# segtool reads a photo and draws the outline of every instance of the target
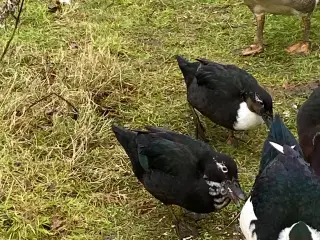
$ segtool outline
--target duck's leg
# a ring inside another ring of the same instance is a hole
[[[197,139],[200,139],[205,142],[208,142],[208,140],[205,135],[205,129],[201,122],[199,117],[192,105],[189,103],[188,103],[192,113],[194,122],[195,123],[196,129],[195,134]]]
[[[307,54],[310,53],[310,40],[309,42],[311,23],[311,14],[309,14],[302,17],[302,21],[304,30],[303,37],[303,41],[301,42],[296,43],[288,47],[286,50],[289,53],[303,54]]]
[[[259,13],[261,14],[255,14],[256,22],[257,22],[256,39],[254,43],[247,48],[242,51],[242,55],[245,56],[258,54],[262,52],[263,52],[264,48],[263,35],[264,26],[265,18],[265,14],[263,13]]]
[[[233,147],[238,148],[239,144],[239,141],[244,142],[245,142],[245,141],[239,138],[234,135],[234,131],[233,130],[229,130],[229,135],[227,140],[227,144],[231,144]]]
[[[199,236],[199,233],[195,226],[191,226],[191,225],[184,222],[185,221],[178,220],[173,210],[171,205],[169,205],[167,206],[171,214],[172,218],[173,220],[174,218],[175,224],[176,232],[180,240],[181,239],[185,239],[192,236],[195,237]]]

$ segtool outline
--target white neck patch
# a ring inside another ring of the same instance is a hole
[[[246,102],[242,102],[237,112],[237,116],[236,121],[233,126],[235,130],[247,130],[263,123],[264,122],[261,116],[253,112],[249,109],[247,104]]]
[[[280,232],[278,239],[279,240],[289,240],[289,234],[291,230],[297,223],[294,224],[290,227],[286,228]],[[314,229],[306,224],[308,228],[311,233],[311,235],[313,240],[320,240],[320,232],[315,229]]]
[[[257,220],[257,218],[254,212],[253,206],[251,201],[251,197],[249,197],[242,209],[240,215],[239,221],[241,230],[246,240],[257,240],[257,236],[255,232],[254,234],[253,232],[255,228],[255,224],[251,224],[252,219],[253,220]]]

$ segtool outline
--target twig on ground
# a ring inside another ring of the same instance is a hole
[[[77,120],[79,115],[79,112],[77,108],[69,101],[64,98],[60,95],[56,93],[51,93],[45,96],[33,103],[28,107],[26,108],[25,112],[26,112],[37,104],[40,103],[40,102],[45,100],[51,96],[54,95],[56,96],[67,103],[73,110],[73,117],[71,117],[75,120]]]
[[[6,45],[2,54],[0,58],[0,62],[2,61],[9,48],[10,44],[13,39],[19,24],[20,20],[20,18],[22,11],[24,3],[24,0],[21,0],[21,3],[20,2],[20,0],[17,0],[20,4],[19,8],[18,15],[19,16],[15,17],[15,26],[12,34]],[[8,0],[7,3],[11,1],[9,0]],[[0,18],[0,22],[1,24],[1,20]],[[13,12],[10,13],[13,14]]]

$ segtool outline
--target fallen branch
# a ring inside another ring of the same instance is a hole
[[[18,11],[18,15],[16,18],[14,15],[14,11],[13,13],[11,12],[12,14],[15,18],[15,26],[12,34],[6,45],[2,54],[0,58],[0,62],[2,61],[9,48],[10,44],[13,39],[17,29],[20,22],[20,18],[22,11],[24,3],[24,0],[21,0],[21,3],[20,2],[20,0],[15,0],[19,2],[17,3],[20,3],[19,9]],[[7,5],[9,1],[10,3],[11,1],[12,0],[7,0]],[[1,20],[0,22],[1,24]]]

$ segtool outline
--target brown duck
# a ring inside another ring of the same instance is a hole
[[[252,55],[260,53],[264,50],[263,32],[265,19],[265,13],[279,14],[284,15],[296,15],[301,17],[304,29],[303,34],[303,40],[292,45],[285,50],[290,53],[308,54],[310,51],[310,43],[309,39],[311,22],[310,20],[312,13],[315,9],[317,5],[319,0],[244,0],[244,2],[254,14],[257,22],[256,39],[254,43],[250,46],[242,51],[242,55]]]

